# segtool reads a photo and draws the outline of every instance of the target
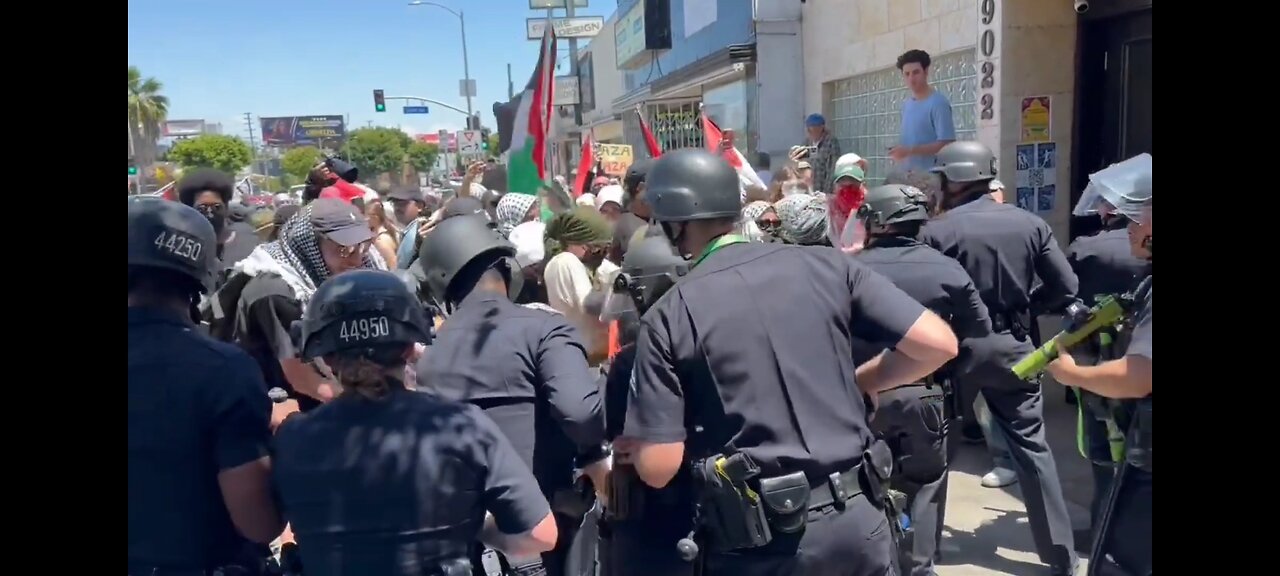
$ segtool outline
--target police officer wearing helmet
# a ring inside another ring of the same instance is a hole
[[[421,305],[392,273],[358,269],[332,277],[317,289],[301,323],[300,352],[305,359],[323,358],[343,389],[335,399],[308,413],[294,415],[282,424],[276,436],[275,485],[298,545],[305,573],[311,576],[460,574],[469,566],[468,550],[478,534],[491,545],[517,553],[533,553],[553,547],[557,536],[554,522],[533,478],[496,425],[477,408],[410,391],[403,382],[405,364],[415,344],[430,342],[430,320]]]
[[[620,461],[633,464],[642,482],[657,489],[667,486],[682,470],[692,475],[697,489],[699,526],[692,543],[682,541],[681,552],[690,559],[699,551],[708,574],[886,574],[894,565],[892,540],[882,502],[892,462],[887,446],[872,437],[863,396],[920,380],[957,354],[955,337],[945,323],[879,274],[832,248],[746,242],[732,233],[741,207],[737,174],[721,157],[700,149],[684,149],[661,155],[648,174],[646,196],[664,233],[681,254],[696,254],[689,272],[642,317],[623,437],[614,445]],[[855,368],[851,337],[884,343],[893,348]],[[766,293],[796,306],[761,306],[756,296]]]
[[[950,379],[953,368],[946,368],[917,383],[880,393],[871,429],[892,447],[896,460],[894,485],[908,495],[907,512],[913,535],[909,550],[903,550],[903,573],[918,576],[935,575],[934,564],[938,558],[947,490],[948,454],[946,444],[948,423],[955,415]],[[889,280],[950,324],[957,337],[963,340],[991,336],[990,317],[970,277],[958,263],[918,240],[920,230],[929,217],[927,195],[912,186],[896,184],[870,188],[857,214],[869,236],[863,251],[857,254],[857,259]],[[857,359],[871,358],[885,348],[877,342],[858,342],[854,349]]]
[[[1108,501],[1095,530],[1089,576],[1148,576],[1152,570],[1152,277],[1149,273],[1132,292],[1131,312],[1118,339],[1127,340],[1122,357],[1104,361],[1095,366],[1079,365],[1067,350],[1059,350],[1059,357],[1046,368],[1063,385],[1078,387],[1105,398],[1121,400],[1125,412],[1132,415],[1126,429],[1125,454],[1116,474]],[[1094,174],[1075,211],[1077,215],[1110,212],[1127,218],[1130,253],[1149,264],[1152,258],[1152,212],[1151,157],[1146,153]]]
[[[460,216],[443,221],[425,237],[421,262],[431,293],[450,314],[416,368],[420,388],[439,397],[478,405],[496,422],[537,479],[543,494],[551,501],[561,536],[559,547],[541,558],[548,574],[563,575],[571,565],[569,551],[584,516],[592,506],[592,492],[575,483],[575,467],[584,469],[597,487],[602,487],[608,468],[607,452],[603,449],[604,427],[600,389],[588,369],[587,355],[575,331],[562,315],[517,305],[511,300],[519,294],[523,277],[513,246],[480,216]]]
[[[1093,205],[1080,205],[1079,216],[1098,218],[1102,227],[1096,233],[1076,238],[1067,249],[1067,257],[1080,282],[1078,297],[1083,306],[1093,306],[1099,297],[1121,295],[1134,288],[1146,274],[1151,262],[1133,255],[1127,230],[1131,220],[1103,199]],[[1094,483],[1093,498],[1090,509],[1093,527],[1098,526],[1118,461],[1122,459],[1124,432],[1114,413],[1120,402],[1105,399],[1084,389],[1074,389],[1083,401],[1078,403],[1081,416],[1079,433],[1083,456],[1091,461]],[[1086,366],[1123,358],[1125,354],[1124,342],[1120,341],[1117,331],[1108,329],[1095,334],[1090,340],[1071,350],[1077,362]],[[1106,169],[1099,174],[1106,177]]]
[[[1006,437],[1026,502],[1029,522],[1040,560],[1049,565],[1053,574],[1071,574],[1077,562],[1072,530],[1056,466],[1044,433],[1043,404],[1039,385],[1022,381],[1008,369],[1021,357],[1035,348],[1030,338],[1034,312],[1058,313],[1073,301],[1079,285],[1048,224],[1034,214],[994,200],[990,195],[989,183],[995,177],[996,158],[980,141],[959,141],[945,145],[936,156],[936,165],[930,170],[941,178],[943,213],[923,228],[921,240],[957,261],[968,272],[990,314],[995,335],[978,342],[986,360],[964,375],[961,382],[979,386],[992,415],[997,433]]]
[[[642,484],[631,464],[617,464],[610,474],[608,497],[601,528],[602,540],[602,573],[611,576],[662,574],[666,576],[693,575],[694,564],[684,561],[678,553],[678,542],[687,535],[692,527],[692,486],[687,475],[659,491]],[[662,297],[688,269],[688,262],[678,255],[664,236],[643,238],[631,244],[607,297],[602,321],[619,321],[621,347],[610,366],[605,385],[606,437],[612,442],[622,435],[627,408],[627,400],[636,353],[636,338],[640,317]]]
[[[130,575],[202,575],[235,568],[257,575],[264,552],[254,556],[250,541],[267,544],[282,532],[283,523],[270,494],[270,425],[272,408],[262,376],[253,360],[237,347],[214,340],[196,331],[191,314],[192,305],[211,284],[216,252],[215,227],[194,208],[155,197],[129,198],[128,441],[128,549]]]

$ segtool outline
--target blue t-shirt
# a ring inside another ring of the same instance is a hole
[[[400,244],[397,250],[397,269],[407,270],[412,262],[419,228],[421,220],[417,219],[406,227],[401,238]]]
[[[951,106],[945,95],[935,90],[928,96],[920,100],[910,98],[904,101],[902,110],[900,144],[906,146],[919,146],[941,141],[950,141],[956,138]],[[909,170],[926,171],[935,164],[935,156],[911,156],[904,161],[904,167]]]

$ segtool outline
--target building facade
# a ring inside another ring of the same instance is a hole
[[[951,100],[958,139],[980,139],[997,153],[1000,180],[1006,185],[1005,200],[1042,215],[1063,242],[1091,227],[1090,221],[1071,222],[1070,211],[1092,172],[1142,152],[1151,152],[1151,0],[818,0],[804,3],[802,15],[805,108],[823,111],[845,152],[855,152],[869,159],[870,178],[882,179],[892,166],[886,152],[898,142],[901,107],[908,94],[895,63],[898,56],[909,49],[923,49],[932,55],[931,83]]]
[[[656,8],[645,4],[653,0],[619,0],[614,34],[616,67],[623,71],[622,95],[612,100],[612,111],[623,119],[623,139],[637,150],[645,149],[636,109],[641,111],[663,150],[703,145],[700,108],[722,128],[735,130],[739,148],[749,155],[754,151],[782,152],[803,138],[803,46],[800,40],[800,3],[793,0],[674,0],[663,2],[669,9],[669,49],[646,50],[645,33]]]

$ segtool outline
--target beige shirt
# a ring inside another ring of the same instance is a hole
[[[549,306],[562,313],[579,330],[579,336],[589,353],[605,344],[607,329],[597,316],[587,313],[584,308],[584,302],[595,286],[590,272],[576,255],[568,252],[561,252],[547,262],[544,269],[544,279],[547,291]]]

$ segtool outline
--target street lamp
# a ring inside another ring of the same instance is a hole
[[[413,0],[407,5],[412,6],[432,6],[445,10],[458,18],[460,23],[462,48],[464,68],[464,92],[466,95],[466,103],[468,118],[468,128],[470,128],[471,119],[474,114],[472,106],[471,86],[472,82],[469,73],[469,63],[466,38],[465,21],[463,13],[438,3],[422,0]]]

